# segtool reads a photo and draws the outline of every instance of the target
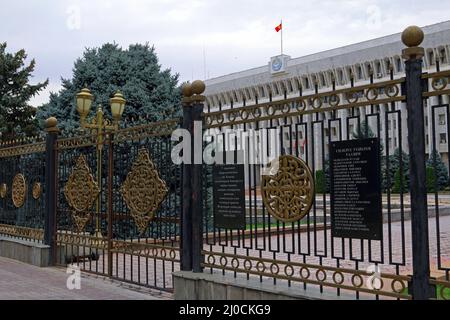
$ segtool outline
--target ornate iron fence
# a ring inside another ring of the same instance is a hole
[[[102,144],[98,144],[97,135],[59,139],[57,143],[57,228],[58,262],[63,264],[72,263],[80,266],[82,270],[100,274],[124,281],[167,290],[172,288],[171,273],[179,269],[179,259],[181,196],[181,167],[172,163],[171,158],[172,143],[170,134],[178,127],[179,119],[122,129],[106,135],[106,139]]]
[[[33,138],[20,142],[3,143],[0,150],[0,234],[16,238],[42,242],[44,237],[45,205],[45,174],[43,164],[45,157],[45,142],[40,138]]]
[[[375,82],[372,75],[367,85],[354,86],[354,81],[346,88],[337,88],[334,81],[332,91],[320,92],[316,82],[314,94],[303,95],[301,88],[299,97],[288,98],[286,92],[283,100],[258,103],[258,96],[253,103],[236,108],[231,105],[213,112],[208,105],[202,117],[205,133],[220,144],[225,151],[244,151],[245,158],[260,151],[254,149],[259,140],[250,140],[250,131],[256,131],[260,137],[269,136],[270,129],[277,129],[274,139],[280,148],[267,147],[274,157],[280,157],[281,174],[269,179],[261,176],[263,166],[245,160],[245,230],[230,229],[215,227],[214,196],[213,190],[214,176],[207,165],[197,179],[203,179],[202,193],[195,197],[204,201],[202,210],[191,209],[192,220],[202,218],[202,227],[192,226],[193,234],[185,239],[187,243],[192,243],[192,261],[185,261],[194,272],[208,272],[257,279],[261,282],[296,288],[318,288],[320,292],[334,290],[337,296],[373,299],[388,298],[407,299],[448,298],[449,283],[448,272],[449,246],[443,244],[448,236],[448,221],[449,207],[439,187],[439,167],[435,155],[437,139],[448,148],[448,140],[436,130],[436,120],[449,132],[448,100],[444,104],[442,96],[449,94],[449,72],[440,72],[421,75],[422,49],[417,47],[421,41],[410,41],[411,35],[406,34],[405,43],[411,46],[404,51],[406,62],[406,78],[395,78],[392,71],[390,81]],[[333,236],[330,229],[331,215],[329,165],[330,144],[337,141],[371,138],[376,137],[381,141],[380,156],[380,168],[372,168],[381,171],[383,234],[382,240],[365,240]],[[316,188],[316,193],[311,195],[312,209],[308,211],[306,198],[295,206],[285,207],[281,197],[301,191],[286,188],[301,176],[303,186],[309,186],[304,195]],[[189,98],[194,90],[185,90],[187,104],[194,110],[203,108],[201,96]],[[287,212],[290,217],[299,215],[294,223],[282,217]],[[439,117],[435,111],[440,108],[444,110],[444,115]],[[200,120],[193,110],[190,115],[195,120]],[[430,97],[438,97],[438,101],[430,102]],[[427,111],[432,121],[425,121]],[[434,196],[427,195],[427,191],[434,192]],[[194,164],[190,174],[195,175]],[[194,246],[201,242],[200,250]],[[445,180],[448,187],[448,171]],[[436,226],[428,229],[428,223]],[[227,128],[233,132],[230,137]],[[430,90],[425,79],[430,83]]]
[[[47,140],[17,145],[0,145],[0,234],[43,242],[52,246],[52,263],[79,265],[85,271],[164,290],[172,290],[172,273],[177,270],[215,273],[295,288],[314,288],[341,296],[362,299],[409,299],[448,298],[450,261],[449,229],[450,225],[450,198],[444,189],[449,187],[448,171],[450,140],[449,87],[450,71],[441,71],[438,61],[435,73],[422,74],[420,41],[406,33],[405,41],[406,77],[395,78],[393,72],[389,81],[375,82],[372,75],[368,84],[336,88],[335,82],[331,91],[321,92],[316,82],[314,93],[292,97],[259,103],[258,98],[237,108],[213,110],[208,106],[204,109],[203,84],[197,81],[184,89],[183,118],[137,126],[93,135],[88,134],[72,137],[58,137],[55,118],[47,122]],[[332,235],[331,171],[330,154],[332,145],[338,141],[366,139],[375,137],[382,143],[379,152],[381,174],[383,234],[377,241]],[[263,175],[264,164],[244,162],[244,228],[235,229],[216,227],[213,186],[215,181],[214,166],[194,161],[202,152],[194,142],[202,139],[204,133],[220,143],[224,151],[233,151],[235,159],[247,148],[257,154],[281,159],[278,175]],[[172,162],[172,131],[181,127],[191,135],[190,162],[179,165]],[[301,194],[303,200],[287,207],[284,199]],[[195,121],[202,121],[204,130],[196,131]],[[301,182],[301,188],[293,187],[293,180]],[[261,142],[268,148],[258,149]]]

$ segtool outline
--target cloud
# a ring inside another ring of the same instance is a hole
[[[129,0],[125,2],[117,0],[64,0],[58,1],[42,0],[38,1],[16,0],[4,4],[0,13],[0,40],[7,41],[10,50],[25,48],[30,57],[36,58],[37,64],[35,75],[36,81],[49,78],[51,91],[59,90],[61,77],[71,77],[73,64],[76,58],[81,56],[86,47],[99,46],[106,42],[116,42],[125,47],[133,43],[154,43],[162,65],[179,73],[183,81],[195,78],[214,77],[267,64],[270,56],[280,53],[280,36],[273,28],[283,19],[285,53],[296,57],[402,31],[407,26],[412,24],[427,25],[449,19],[450,2],[433,0],[425,1],[400,0],[396,1],[380,0],[277,0]],[[33,100],[34,104],[45,102],[48,96],[49,89]]]

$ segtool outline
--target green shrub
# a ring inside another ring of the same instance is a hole
[[[405,174],[403,174],[403,180],[402,182],[400,169],[399,169],[395,172],[394,177],[394,184],[392,188],[392,192],[394,193],[407,192],[408,188],[405,186],[406,178]]]
[[[427,166],[426,171],[426,182],[427,192],[433,193],[431,192],[436,192],[436,188],[435,187],[436,185],[435,172],[433,168],[434,167]]]
[[[316,193],[321,194],[326,193],[326,179],[325,174],[323,170],[317,170],[315,176],[315,189]]]

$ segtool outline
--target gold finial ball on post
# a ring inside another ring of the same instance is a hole
[[[57,125],[57,119],[54,117],[49,117],[45,122],[45,127],[48,128],[56,127]]]
[[[196,80],[192,83],[191,87],[192,93],[197,95],[201,95],[205,91],[206,87],[204,82],[200,80]]]
[[[409,26],[403,31],[402,36],[402,41],[406,46],[411,48],[420,46],[424,39],[424,33],[422,29],[420,27],[416,26]]]
[[[57,119],[54,117],[50,117],[45,121],[45,125],[46,131],[50,132],[54,131],[58,131],[57,123],[58,123]]]
[[[186,97],[191,97],[192,95],[192,87],[190,83],[188,83],[190,82],[183,84],[181,89],[182,91],[183,96]]]

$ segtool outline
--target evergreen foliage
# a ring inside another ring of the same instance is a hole
[[[35,119],[36,109],[29,104],[29,100],[42,90],[48,85],[48,80],[42,83],[31,85],[29,82],[35,67],[35,61],[33,58],[28,65],[26,63],[27,55],[24,48],[14,53],[6,53],[7,43],[0,43],[0,124],[1,140],[8,140],[20,138],[37,134],[37,123]]]
[[[437,183],[437,187],[439,191],[441,191],[445,189],[449,184],[449,179],[448,170],[442,159],[437,151],[434,151],[430,157],[427,162],[427,166],[433,168],[433,173],[435,174],[435,178]]]
[[[181,93],[178,87],[178,74],[172,75],[170,69],[162,70],[153,46],[139,44],[131,45],[126,51],[115,44],[108,43],[98,48],[86,49],[82,57],[75,61],[72,79],[62,79],[62,90],[58,93],[51,94],[49,103],[42,106],[38,109],[37,118],[42,122],[50,116],[57,117],[60,128],[67,131],[75,131],[79,126],[79,116],[76,110],[76,94],[84,87],[88,87],[94,96],[93,109],[101,104],[106,114],[110,116],[109,100],[117,90],[121,91],[127,101],[125,111],[123,115],[124,120],[136,122],[140,119],[149,122],[165,120],[181,115]],[[95,113],[91,110],[90,117]]]

